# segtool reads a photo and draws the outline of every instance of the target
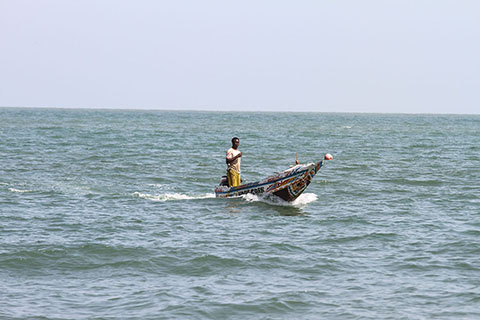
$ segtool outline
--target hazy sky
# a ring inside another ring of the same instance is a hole
[[[0,0],[0,106],[42,106],[65,107],[223,110],[307,111],[332,112],[480,113],[480,0],[474,0],[369,0],[288,1],[270,0],[215,1],[149,0]]]

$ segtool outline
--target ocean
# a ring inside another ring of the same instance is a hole
[[[225,112],[0,108],[0,319],[480,319],[480,115],[464,115]],[[225,153],[233,136],[239,136],[242,156],[242,180],[252,182],[294,165],[297,152],[301,163],[320,161],[327,152],[335,158],[326,162],[302,196],[292,204],[250,195],[229,199],[215,198],[213,190],[225,173]]]

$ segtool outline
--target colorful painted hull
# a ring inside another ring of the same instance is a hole
[[[256,182],[244,184],[236,187],[218,186],[215,189],[215,193],[216,197],[234,197],[249,193],[254,194],[272,194],[281,198],[286,201],[294,201],[307,187],[310,183],[312,179],[317,173],[323,165],[323,160],[316,163],[311,163],[303,165],[297,165],[291,168]]]

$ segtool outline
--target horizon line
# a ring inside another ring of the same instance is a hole
[[[246,110],[242,111],[236,110],[217,110],[206,108],[183,108],[179,109],[159,108],[139,107],[135,108],[131,107],[89,107],[67,106],[0,106],[0,108],[5,109],[9,108],[12,109],[16,108],[21,109],[46,109],[69,110],[81,110],[126,111],[156,111],[179,112],[216,112],[239,113],[325,113],[354,114],[389,114],[393,115],[397,114],[406,115],[469,115],[478,116],[480,113],[465,113],[443,112],[438,113],[426,112],[385,112],[363,111],[303,111],[299,110],[291,111],[280,110],[282,111],[264,110]]]

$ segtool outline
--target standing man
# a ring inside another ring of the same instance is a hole
[[[227,172],[228,186],[231,187],[238,186],[241,184],[240,169],[241,160],[242,154],[238,149],[240,143],[239,138],[235,137],[232,140],[232,147],[228,150],[226,154]]]

